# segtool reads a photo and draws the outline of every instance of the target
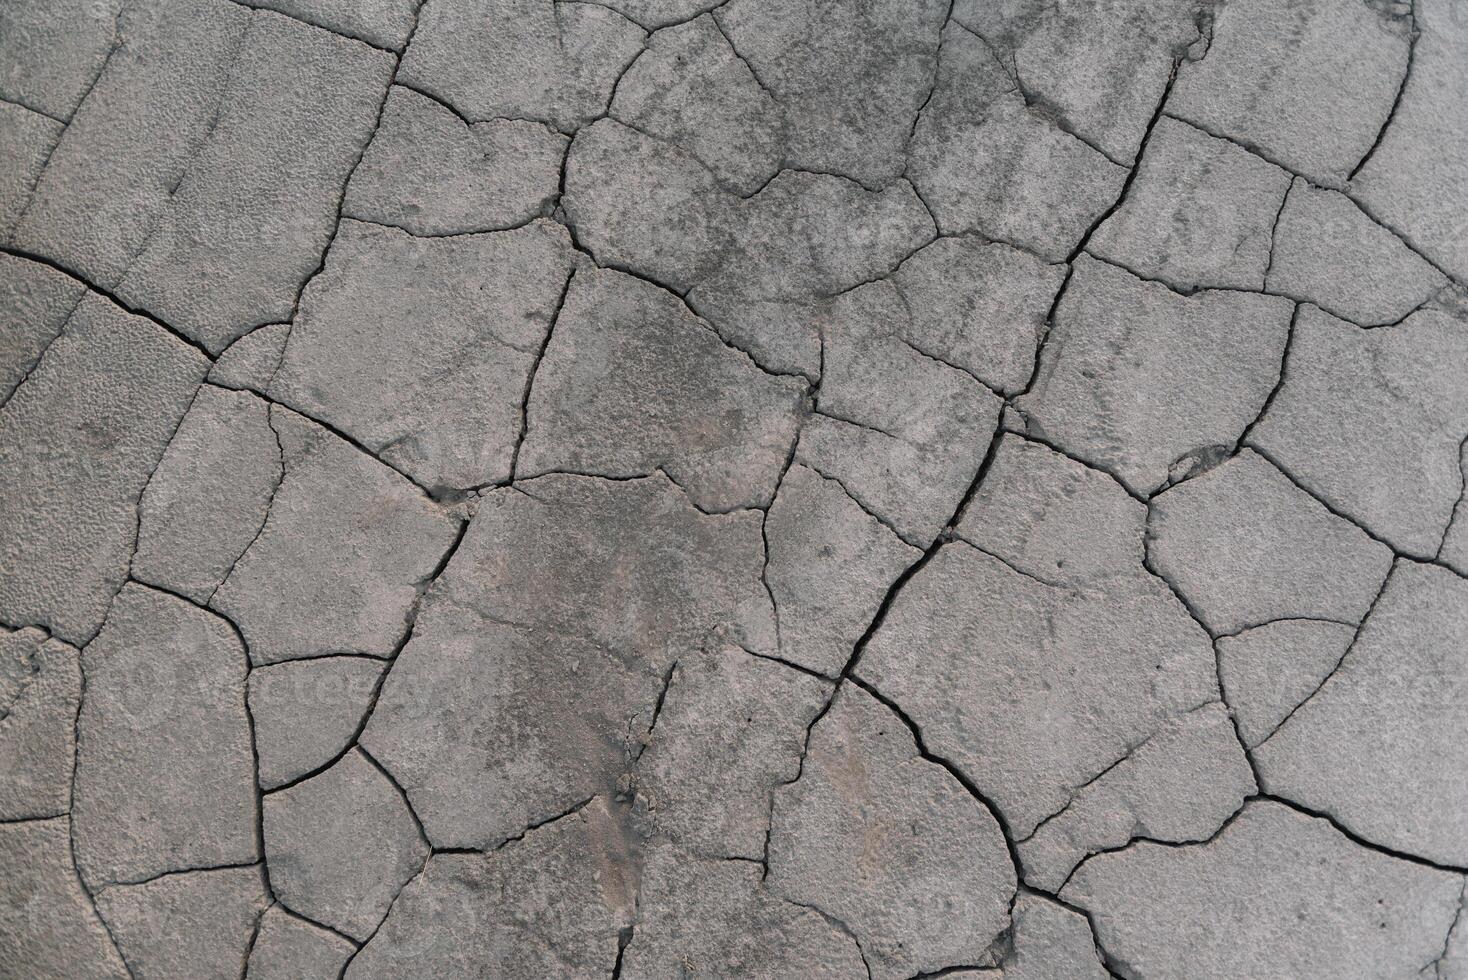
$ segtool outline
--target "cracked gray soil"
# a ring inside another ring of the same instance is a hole
[[[1175,0],[988,3],[981,0],[27,0],[0,5],[0,978],[780,977],[997,980],[1468,979],[1468,127],[1468,18],[1453,0]]]

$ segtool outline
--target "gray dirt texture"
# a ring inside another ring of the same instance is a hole
[[[1468,0],[0,0],[0,980],[724,980],[1468,980]]]

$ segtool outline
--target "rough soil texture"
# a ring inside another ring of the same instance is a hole
[[[0,978],[817,978],[1019,980],[1466,980],[1468,970],[1468,7],[1451,0],[12,0],[0,3]]]

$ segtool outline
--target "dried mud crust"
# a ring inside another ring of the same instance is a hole
[[[779,977],[989,980],[1468,979],[1468,114],[1468,15],[1450,0],[1174,0],[988,3],[981,0],[28,0],[0,5],[0,978]]]

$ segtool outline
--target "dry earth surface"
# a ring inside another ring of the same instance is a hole
[[[7,978],[729,977],[1018,980],[1468,978],[1468,500],[1468,3],[1427,0],[2,0],[0,25],[0,976]]]

